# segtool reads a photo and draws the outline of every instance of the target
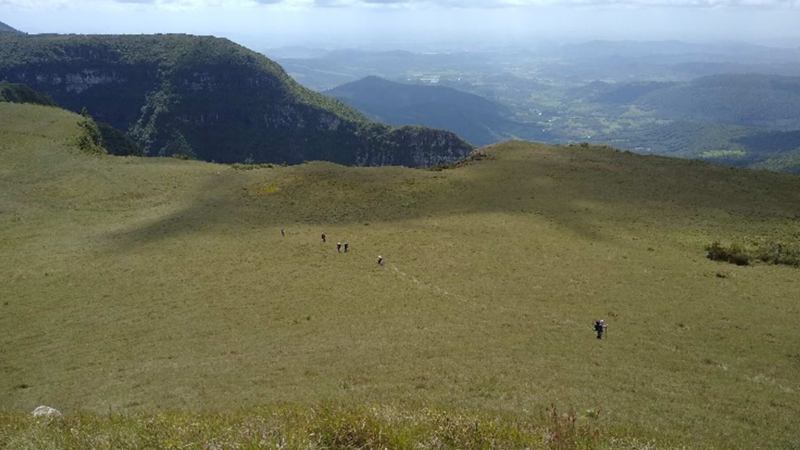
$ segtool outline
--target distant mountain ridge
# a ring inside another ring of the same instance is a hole
[[[399,83],[371,76],[323,92],[357,109],[372,119],[385,122],[395,126],[406,125],[420,125],[448,130],[454,132],[474,145],[481,146],[500,141],[504,138],[502,130],[507,127],[509,122],[506,118],[510,113],[506,107],[480,96],[460,91],[449,87],[416,85]]]
[[[3,32],[3,44],[0,48],[0,75],[3,81],[23,83],[51,97],[62,106],[75,112],[86,106],[94,118],[125,131],[149,155],[181,154],[204,160],[230,163],[244,161],[297,163],[307,160],[324,160],[353,165],[392,165],[425,166],[454,161],[464,157],[473,149],[470,145],[451,132],[415,127],[394,128],[370,121],[357,111],[338,101],[300,86],[274,61],[225,39],[203,36],[177,35],[21,35]]]
[[[800,120],[800,77],[790,77],[760,74],[723,74],[697,78],[686,82],[649,82],[609,83],[597,81],[571,90],[568,95],[569,99],[617,105],[630,104],[654,113],[657,117],[672,120],[690,120],[750,126],[779,123],[793,129]]]
[[[727,55],[763,58],[768,56],[793,62],[797,60],[798,56],[795,49],[769,47],[741,42],[701,43],[695,43],[676,40],[648,41],[612,40],[594,40],[581,43],[561,45],[554,48],[550,52],[563,52],[577,57],[595,59],[603,59],[611,57],[636,58],[644,58],[656,55],[660,56],[677,55]]]
[[[761,125],[779,123],[789,127],[796,127],[800,117],[800,77],[788,77],[773,75],[751,74],[729,74],[703,77],[688,82],[665,86],[665,88],[651,90],[638,98],[637,103],[643,108],[657,110],[661,116],[673,119],[709,121],[742,125]]]
[[[12,27],[5,23],[0,21],[0,32],[8,33],[25,34],[25,33]]]

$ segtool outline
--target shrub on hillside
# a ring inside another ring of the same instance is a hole
[[[440,171],[462,167],[470,162],[477,161],[481,161],[491,159],[493,159],[485,150],[481,149],[475,149],[465,158],[462,159],[455,162],[447,163],[440,163],[434,166],[428,167],[428,170],[433,171]]]
[[[708,258],[715,261],[722,261],[732,263],[741,266],[749,265],[751,257],[740,245],[734,243],[727,247],[723,246],[719,242],[715,241],[706,248]]]
[[[103,146],[109,154],[120,156],[145,156],[144,151],[130,138],[121,131],[108,124],[101,122],[97,122],[97,126],[101,134]]]
[[[742,266],[748,265],[753,261],[758,261],[771,264],[790,265],[788,266],[800,267],[800,248],[797,244],[791,245],[770,241],[755,243],[756,247],[748,249],[738,243],[733,243],[727,247],[716,241],[706,247],[707,255],[710,260],[727,262]]]
[[[77,122],[82,132],[78,135],[76,145],[83,151],[93,154],[106,154],[106,150],[104,149],[102,135],[97,125],[89,114],[86,108],[82,108],[81,117]]]
[[[754,253],[755,258],[763,262],[774,264],[788,265],[797,267],[800,266],[800,249],[797,245],[789,246],[774,242],[775,241],[768,241],[760,244],[757,248]]]
[[[428,170],[433,171],[441,171],[451,169],[458,167],[458,163],[439,163],[439,164],[429,167]]]
[[[230,167],[235,170],[250,170],[266,168],[275,168],[274,164],[268,163],[233,163]]]

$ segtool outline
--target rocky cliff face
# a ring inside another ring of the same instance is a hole
[[[341,103],[299,86],[273,61],[224,39],[178,35],[140,36],[13,36],[4,34],[0,55],[0,77],[5,81],[24,83],[53,97],[60,105],[77,112],[86,106],[93,117],[125,131],[150,155],[186,154],[201,159],[227,163],[241,161],[298,163],[307,160],[324,160],[353,165],[390,165],[424,166],[458,160],[470,154],[471,146],[450,132],[416,127],[394,128],[368,121],[363,115]]]

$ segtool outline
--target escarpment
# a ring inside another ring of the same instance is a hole
[[[451,132],[420,127],[392,127],[370,121],[360,113],[340,102],[300,86],[275,62],[226,39],[185,35],[4,35],[0,56],[0,75],[3,81],[22,83],[53,98],[59,105],[76,112],[85,107],[95,119],[113,125],[135,140],[148,156],[184,155],[202,160],[229,163],[245,161],[283,163],[297,163],[307,160],[324,160],[349,165],[390,165],[425,166],[456,161],[467,156],[473,147]]]

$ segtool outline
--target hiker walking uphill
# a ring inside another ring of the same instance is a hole
[[[348,253],[349,249],[349,245],[346,241],[344,244],[344,252],[347,253]]]
[[[382,266],[383,264],[383,260],[382,256],[379,255],[377,260],[377,264]]]
[[[607,326],[604,322],[604,320],[598,320],[594,322],[594,330],[597,334],[597,339],[602,339],[602,336]]]
[[[285,229],[283,228],[281,228],[280,231],[282,237],[286,236],[285,235]]]
[[[341,248],[342,246],[341,242],[337,242],[336,246],[337,248],[337,252],[341,252]]]
[[[321,234],[321,239],[324,244],[326,241],[326,234],[324,233]]]

